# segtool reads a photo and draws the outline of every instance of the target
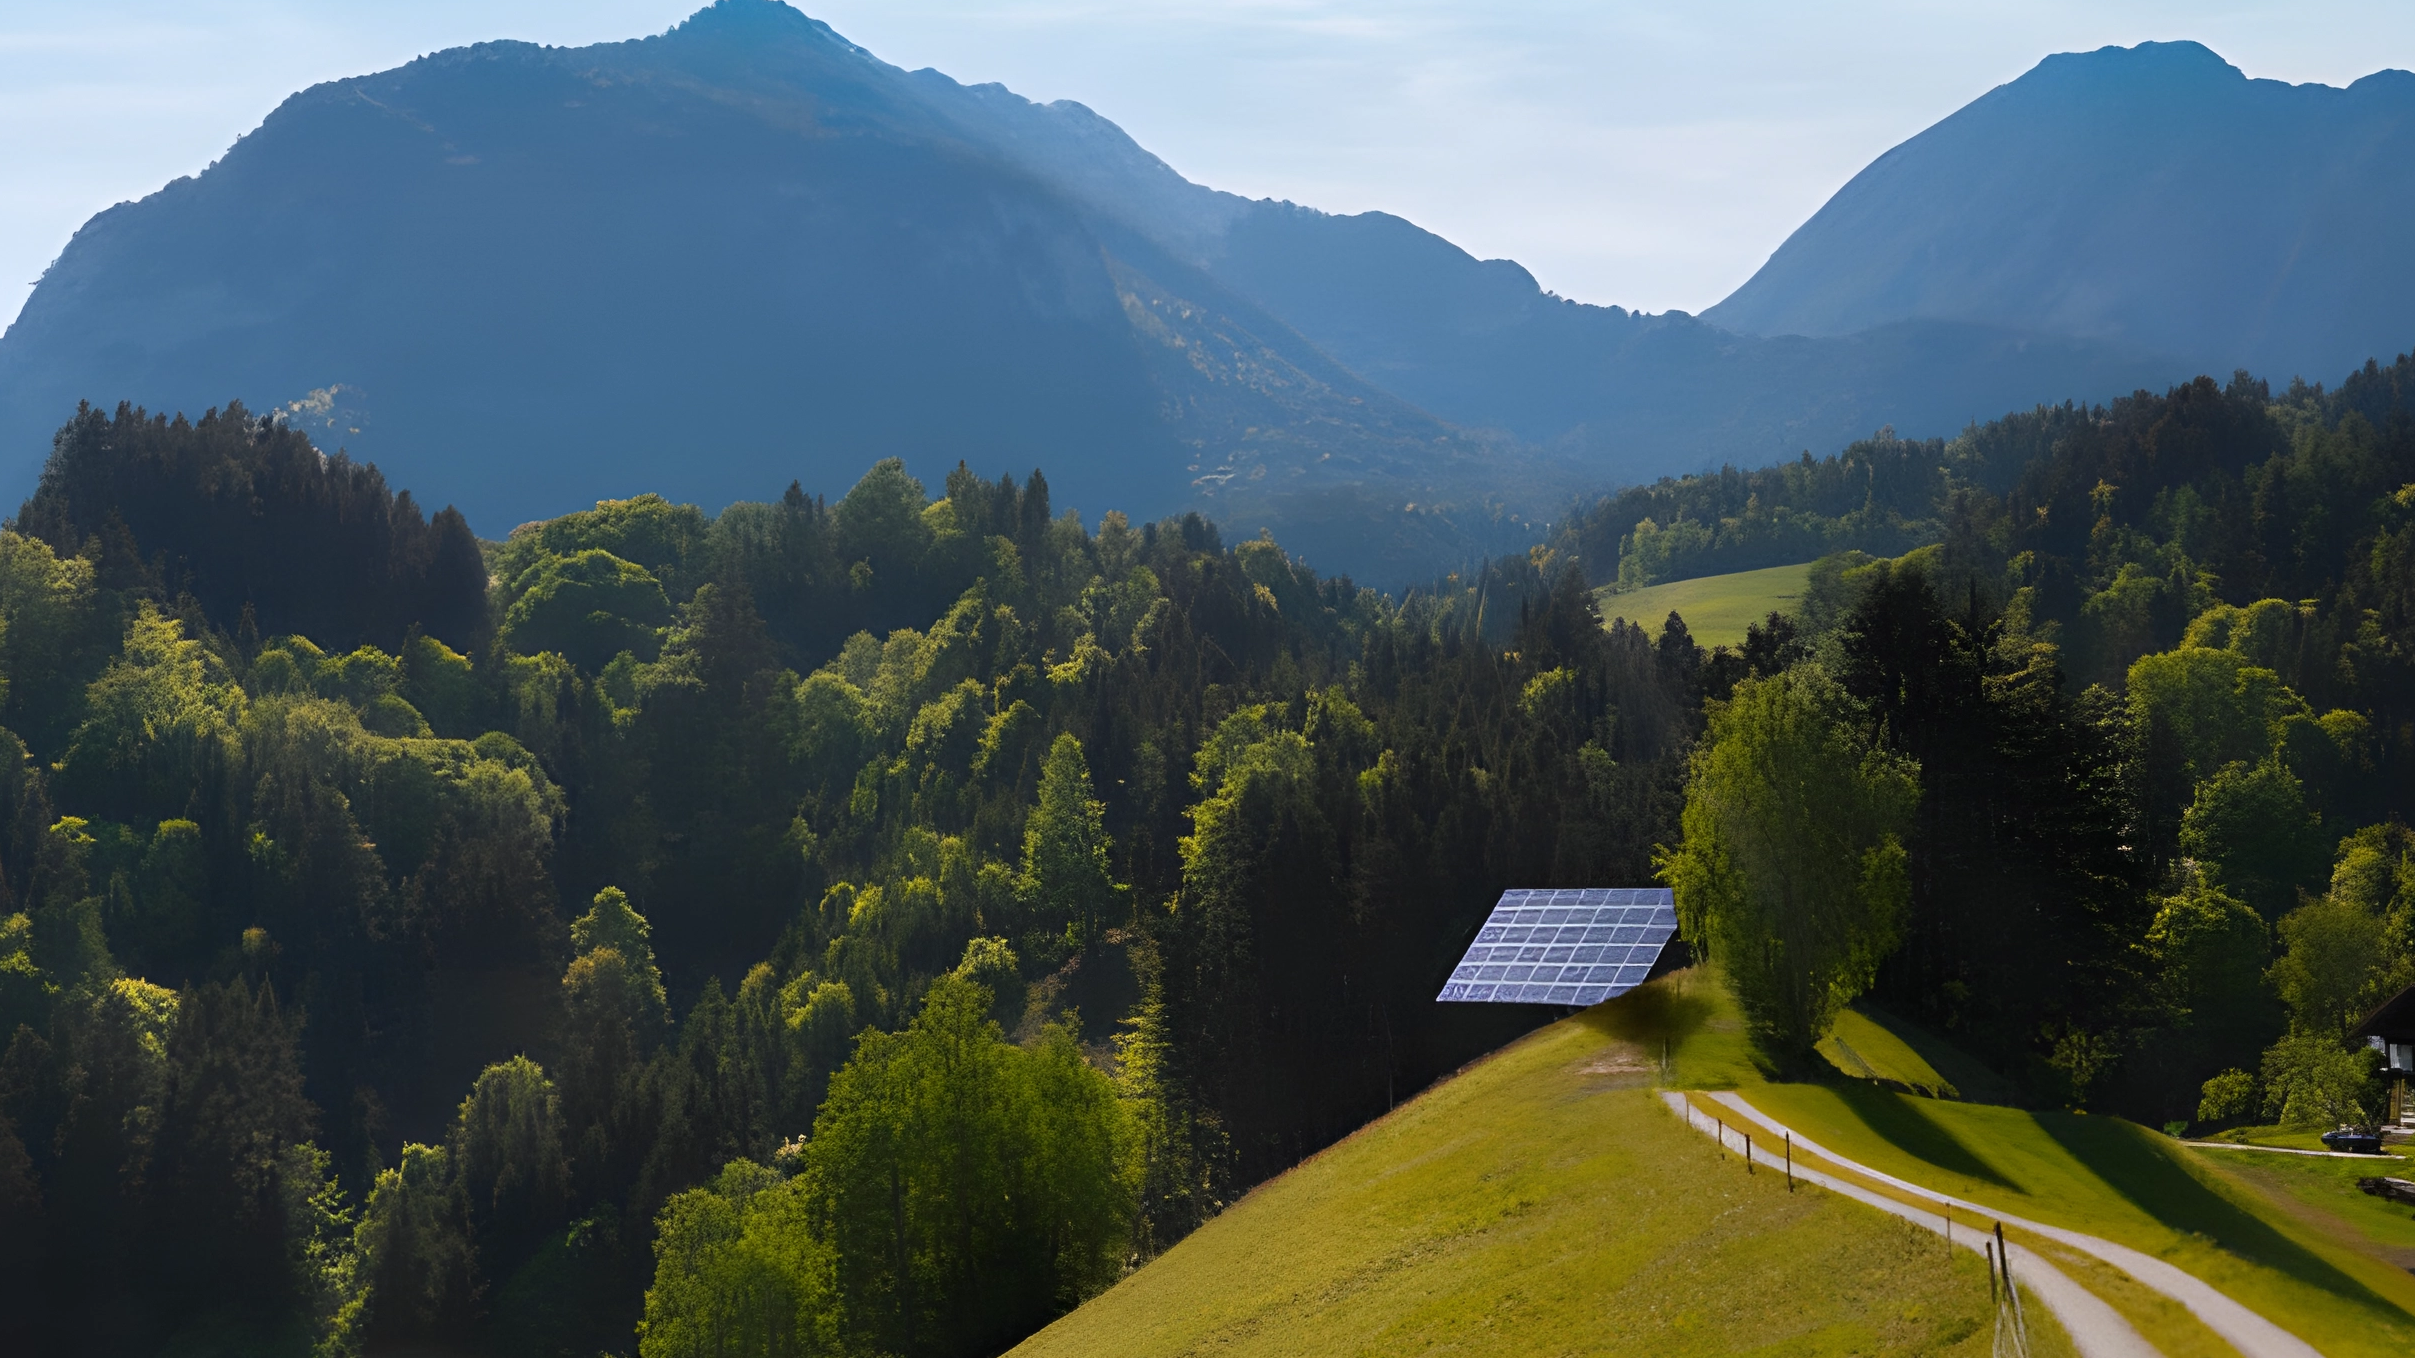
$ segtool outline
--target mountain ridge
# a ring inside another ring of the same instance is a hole
[[[50,435],[81,400],[197,410],[239,396],[458,504],[487,532],[644,485],[715,507],[799,480],[825,492],[873,458],[903,456],[928,481],[962,457],[989,473],[1046,462],[1086,512],[1206,510],[1245,536],[1268,527],[1321,566],[1405,583],[1485,552],[1522,550],[1577,495],[1668,474],[1832,450],[1885,424],[1908,436],[1947,435],[2005,410],[2167,386],[2205,367],[2122,333],[2073,333],[2050,316],[1888,316],[1834,335],[1751,334],[1727,312],[1646,314],[1555,297],[1513,260],[1484,260],[1400,217],[1246,199],[1189,181],[1094,109],[893,66],[779,0],[721,0],[662,34],[578,48],[487,42],[297,92],[204,172],[97,215],[70,242],[0,342],[0,491],[25,491]],[[1901,147],[1854,182],[1893,172]]]
[[[2054,55],[1878,157],[1797,230],[1747,282],[1703,316],[1745,334],[1836,336],[1906,319],[1951,320],[2094,338],[2218,373],[2233,367],[2327,379],[2415,343],[2415,269],[2386,244],[2415,204],[2415,73],[2385,69],[2342,87],[2253,79],[2200,43],[2182,41]]]

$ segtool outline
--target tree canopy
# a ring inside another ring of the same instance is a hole
[[[1918,798],[1918,766],[1870,741],[1863,715],[1843,689],[1816,666],[1802,665],[1766,678],[1744,679],[1729,700],[1715,707],[1689,773],[1681,845],[1663,860],[1661,871],[1675,889],[1682,932],[1731,980],[1753,1036],[1779,1058],[1806,1067],[1841,1007],[1864,991],[1903,931],[1909,895],[1904,842]]]

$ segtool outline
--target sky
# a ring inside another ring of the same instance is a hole
[[[2252,76],[2339,85],[2384,67],[2415,68],[2415,4],[2336,0],[1903,0],[1623,2],[1560,0],[813,0],[802,7],[887,62],[1090,105],[1197,183],[1342,212],[1385,210],[1408,218],[1483,257],[1515,258],[1562,296],[1653,311],[1706,309],[1746,279],[1793,230],[1868,161],[2053,52],[2185,37],[2204,42]],[[573,46],[663,31],[704,0],[7,0],[0,4],[0,319],[12,319],[42,271],[91,214],[202,169],[292,92],[316,82],[392,67],[426,52],[497,37]]]

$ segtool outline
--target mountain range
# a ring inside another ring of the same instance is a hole
[[[1746,286],[1702,317],[1582,304],[1547,293],[1514,261],[1480,259],[1400,218],[1246,199],[1190,183],[1091,109],[893,67],[777,0],[721,0],[662,36],[575,49],[488,42],[297,93],[204,172],[99,214],[75,235],[0,342],[0,494],[28,491],[54,430],[81,400],[193,411],[241,396],[466,512],[480,532],[648,488],[708,505],[775,495],[789,479],[834,494],[875,458],[898,455],[928,480],[963,458],[984,474],[1043,465],[1083,511],[1204,509],[1243,534],[1268,526],[1320,565],[1394,582],[1476,552],[1516,549],[1577,493],[1697,467],[1829,451],[1884,424],[1925,436],[2035,402],[2097,399],[2239,364],[2323,378],[2414,338],[2415,276],[2387,229],[2415,190],[2415,77],[2389,71],[2343,91],[2250,80],[2196,44],[2154,44],[2051,59],[1881,158],[1791,238]]]

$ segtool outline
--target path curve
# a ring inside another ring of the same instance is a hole
[[[2021,1245],[2007,1242],[2006,1250],[2011,1271],[2056,1316],[2082,1358],[2165,1358],[2121,1314],[2042,1257]],[[1792,1171],[1794,1177],[1879,1209],[1946,1238],[1953,1244],[1984,1255],[1983,1239],[1968,1231],[1954,1236],[1945,1218],[1819,1171],[1797,1166]],[[1726,1145],[1714,1124],[1700,1126],[1682,1092],[1662,1091],[1662,1100],[1696,1129]]]
[[[1791,1136],[1794,1145],[1874,1180],[1969,1211],[1982,1214],[2083,1251],[2127,1273],[2142,1284],[2178,1302],[2247,1358],[2323,1358],[2316,1348],[2189,1273],[2134,1248],[2069,1229],[2036,1222],[1920,1186],[1873,1169],[1830,1151],[1755,1109],[1737,1093],[1719,1092],[1707,1096],[1773,1132]]]

